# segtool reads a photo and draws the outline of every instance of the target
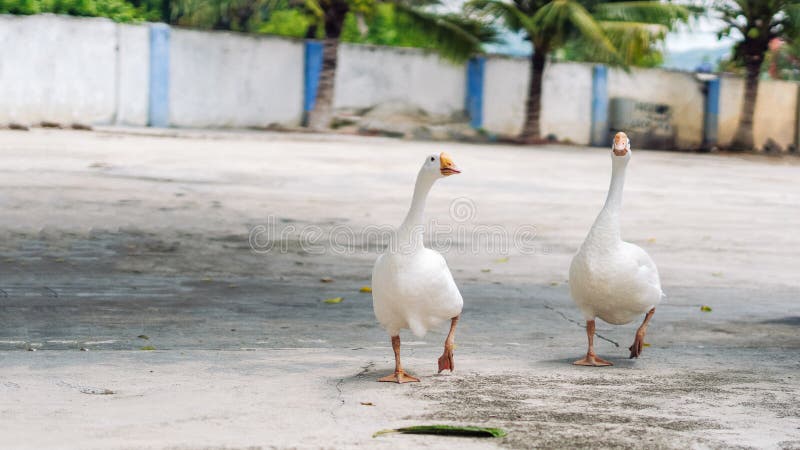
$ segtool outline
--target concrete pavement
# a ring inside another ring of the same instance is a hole
[[[800,165],[797,160],[636,151],[629,169],[623,215],[623,237],[644,247],[658,264],[668,298],[652,320],[643,357],[634,362],[625,358],[637,324],[618,327],[599,324],[598,353],[616,364],[613,368],[589,369],[569,365],[585,350],[585,335],[566,285],[568,263],[602,204],[611,167],[606,150],[556,146],[537,148],[415,142],[372,138],[256,133],[167,131],[166,135],[36,130],[0,134],[0,448],[263,448],[532,447],[753,447],[794,448],[800,446],[800,410],[797,405],[800,344],[796,265]],[[465,173],[439,182],[432,191],[426,212],[440,224],[453,226],[444,252],[466,301],[457,336],[456,373],[434,375],[446,329],[433,331],[423,339],[403,334],[404,365],[423,383],[399,386],[373,382],[393,368],[389,341],[372,316],[370,295],[358,292],[368,281],[379,244],[363,238],[366,227],[401,222],[419,165],[428,152],[449,151]],[[503,426],[510,435],[498,440],[393,435],[371,438],[380,429],[430,422]],[[488,227],[498,227],[511,245],[493,247],[475,237]],[[256,229],[271,230],[253,242],[275,244],[270,251],[253,252],[251,238]],[[518,230],[535,230],[524,252],[512,239]],[[339,305],[322,302],[330,297],[344,297]]]

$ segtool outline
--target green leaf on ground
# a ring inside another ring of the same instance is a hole
[[[149,336],[142,334],[140,335],[138,335],[137,338],[147,340],[149,340]]]
[[[324,303],[329,304],[337,304],[342,302],[344,298],[340,297],[334,297],[336,298],[331,298],[324,300]]]
[[[506,263],[509,261],[509,257],[502,257],[504,258],[499,258],[494,260],[495,263]]]
[[[142,349],[140,350],[149,351],[153,351],[157,349],[153,346],[144,346],[140,348]]]
[[[700,310],[703,312],[711,312],[712,310],[711,306],[703,305],[700,308]]]
[[[372,288],[369,286],[362,286],[359,290],[359,292],[364,293],[370,293],[372,292]]]
[[[485,268],[480,270],[482,271],[480,272],[487,273],[491,272],[491,269]]]
[[[471,426],[435,425],[421,425],[395,429],[383,430],[376,432],[372,437],[390,433],[417,434],[454,436],[473,437],[483,437],[487,438],[496,437],[503,437],[507,434],[504,430],[497,428],[491,428]]]

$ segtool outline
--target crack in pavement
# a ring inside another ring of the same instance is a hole
[[[562,312],[547,304],[543,304],[545,308],[552,311],[556,313],[566,320],[581,327],[585,329],[586,327],[585,325],[568,317]],[[596,332],[595,331],[595,336],[616,346],[617,347],[621,347],[618,343],[611,339],[607,338]]]
[[[337,380],[334,386],[337,391],[337,399],[339,403],[337,407],[330,410],[331,417],[336,421],[336,414],[335,409],[342,407],[345,403],[343,396],[343,391],[341,386],[346,378],[341,378]],[[361,378],[368,373],[371,368],[375,365],[374,361],[369,361],[367,364],[361,367],[359,372],[354,375],[354,378]]]

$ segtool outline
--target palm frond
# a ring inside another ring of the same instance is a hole
[[[792,3],[784,7],[783,11],[783,16],[781,21],[781,25],[784,29],[786,35],[794,40],[800,37],[800,3]]]
[[[616,48],[621,59],[621,64],[626,65],[634,64],[638,60],[644,55],[657,52],[654,46],[657,42],[663,40],[669,30],[666,26],[649,23],[631,22],[601,21],[600,25]]]
[[[666,26],[672,28],[676,23],[688,21],[691,13],[689,9],[683,6],[669,3],[662,3],[658,1],[629,1],[627,2],[620,2],[602,3],[598,5],[593,12],[595,16],[600,20],[635,22],[657,24]]]
[[[513,31],[518,32],[524,30],[529,32],[533,31],[530,21],[530,17],[524,14],[516,5],[497,0],[471,0],[464,5],[464,9],[467,14],[477,14],[483,18],[498,20],[502,22],[504,26]]]
[[[562,46],[571,37],[575,34],[595,44],[598,52],[601,52],[610,59],[618,58],[617,50],[597,21],[592,16],[582,5],[577,2],[569,0],[554,0],[543,7],[530,19],[532,31],[531,36],[535,48],[547,51]]]
[[[321,23],[324,19],[325,14],[323,9],[318,0],[303,0],[303,6],[307,13],[314,17]]]
[[[434,47],[441,56],[455,62],[463,62],[476,53],[480,52],[482,42],[492,41],[496,37],[495,32],[484,24],[454,15],[439,15],[423,11],[401,3],[395,3],[396,13],[402,15],[407,20],[413,23],[416,28],[430,37],[436,43]]]

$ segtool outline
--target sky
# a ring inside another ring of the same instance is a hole
[[[702,17],[689,24],[680,24],[675,32],[669,33],[666,40],[666,50],[675,52],[707,48],[730,48],[736,40],[729,37],[725,37],[720,40],[717,37],[717,31],[724,25],[720,20],[712,17]]]

